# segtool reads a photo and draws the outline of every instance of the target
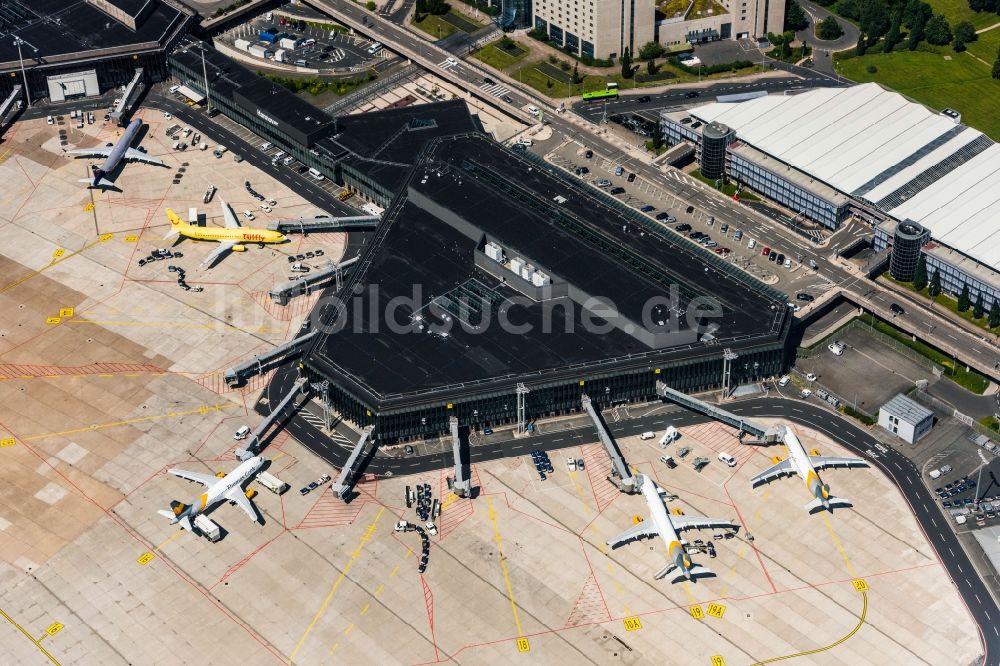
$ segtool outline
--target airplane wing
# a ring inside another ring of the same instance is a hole
[[[637,539],[657,537],[658,533],[651,522],[641,522],[610,540],[605,543],[613,548],[617,548]]]
[[[256,510],[249,499],[246,496],[242,488],[238,486],[225,495],[226,499],[240,507],[248,516],[254,522],[259,522],[259,518]]]
[[[810,456],[809,458],[814,467],[817,471],[828,468],[834,468],[841,467],[845,468],[858,467],[867,467],[870,465],[862,459],[822,456]]]
[[[764,483],[768,483],[783,476],[796,474],[796,472],[789,458],[776,464],[754,477],[751,481],[752,488]]]
[[[211,266],[219,256],[230,250],[235,246],[235,242],[226,241],[224,242],[220,242],[216,249],[208,255],[202,263],[203,266]]]
[[[199,473],[178,469],[169,469],[169,473],[192,482],[196,482],[208,487],[219,481],[219,479],[212,475]]]
[[[220,200],[224,218],[224,226],[227,228],[239,228],[240,226],[239,222],[230,206],[224,201]]]
[[[132,148],[128,148],[123,157],[128,160],[145,162],[146,163],[157,165],[163,165],[164,163],[160,160],[138,150]]]
[[[94,157],[102,157],[106,158],[110,156],[111,148],[106,148],[96,147],[98,148],[84,149],[76,149],[67,151],[67,154]]]
[[[704,517],[670,516],[670,519],[676,531],[678,532],[689,529],[738,529],[739,525],[731,521]]]

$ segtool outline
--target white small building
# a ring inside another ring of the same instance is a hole
[[[933,412],[911,399],[902,394],[898,394],[889,401],[880,407],[878,421],[879,426],[911,444],[916,442],[930,430],[933,424],[934,417]]]

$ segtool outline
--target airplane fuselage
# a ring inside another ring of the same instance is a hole
[[[240,243],[282,243],[286,238],[282,233],[266,229],[244,228],[233,229],[217,227],[191,227],[181,230],[180,234],[188,238],[197,240],[228,241]]]
[[[226,495],[235,488],[242,485],[255,476],[264,463],[264,458],[256,456],[246,460],[200,495],[198,503],[193,504],[188,517],[192,518],[218,503],[225,500]]]
[[[135,119],[129,124],[121,137],[115,145],[106,159],[95,172],[95,185],[105,175],[111,172],[117,167],[125,153],[130,147],[132,142],[135,138],[141,128],[143,123],[140,119]]]
[[[669,559],[674,562],[681,571],[688,572],[691,566],[691,561],[686,555],[684,548],[670,519],[662,498],[659,493],[656,485],[649,476],[643,475],[643,479],[640,489],[647,503],[651,519],[659,535],[667,550]]]
[[[785,435],[783,440],[787,448],[793,466],[799,476],[804,482],[811,495],[822,501],[829,499],[829,488],[823,483],[798,438],[790,427],[786,427]]]

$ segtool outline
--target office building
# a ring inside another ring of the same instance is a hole
[[[720,0],[708,3],[689,3],[681,5],[664,0],[657,2],[656,28],[658,41],[666,46],[688,43],[694,44],[727,39],[764,39],[769,32],[782,34],[786,4],[785,0]]]
[[[913,444],[930,431],[934,421],[934,415],[929,409],[902,394],[898,394],[879,408],[878,425],[908,443]]]
[[[875,226],[874,249],[882,253],[902,241],[896,258],[889,263],[893,275],[910,276],[921,253],[925,258],[929,275],[938,270],[943,290],[956,296],[967,285],[974,300],[981,299],[987,311],[1000,294],[1000,147],[981,132],[961,124],[961,115],[948,109],[938,113],[873,83],[843,88],[814,89],[794,95],[755,94],[723,99],[685,111],[660,114],[667,143],[688,142],[701,150],[707,125],[720,122],[735,131],[735,139],[727,145],[725,173],[729,179],[787,208],[792,216],[809,219],[833,230],[851,216]]]
[[[627,47],[634,56],[645,43],[655,40],[655,0],[533,0],[534,28],[545,32],[553,43],[578,55],[597,59],[620,58]]]

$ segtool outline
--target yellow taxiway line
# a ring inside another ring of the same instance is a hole
[[[363,548],[372,537],[378,522],[385,510],[383,506],[364,532],[356,548],[352,553],[347,563],[333,584],[323,603],[313,618],[289,656],[288,663],[293,663],[295,657],[321,617],[325,612],[330,602],[356,560],[360,555]]]
[[[23,441],[35,441],[72,434],[100,430],[143,422],[154,421],[167,418],[174,418],[197,414],[205,415],[210,411],[220,411],[224,409],[243,408],[235,403],[222,403],[215,405],[204,405],[198,408],[181,412],[172,412],[101,424],[96,424],[89,426],[56,432],[44,433],[23,437]]]
[[[97,240],[83,246],[81,249],[63,254],[63,255],[52,259],[50,263],[40,269],[31,272],[25,276],[0,288],[0,294],[4,293],[9,290],[23,283],[40,274],[44,271],[102,242],[101,240]]]
[[[60,662],[56,659],[41,645],[40,641],[31,636],[28,632],[9,615],[0,608],[0,614],[11,624],[16,628],[30,641],[37,647],[40,652],[54,664],[57,666],[61,666]]]
[[[824,512],[822,515],[823,520],[828,530],[835,545],[843,559],[849,572],[853,576],[857,575],[854,568],[838,536],[835,531],[833,526],[829,519],[828,515]]]
[[[855,627],[847,634],[835,642],[823,647],[756,662],[751,666],[758,666],[788,659],[815,654],[829,650],[843,643],[849,639],[860,630],[865,621],[868,605],[866,591],[861,591],[863,602],[863,606],[859,621]]]
[[[505,583],[507,595],[509,599],[518,637],[522,637],[523,633],[509,575],[503,551],[501,536],[499,532],[496,520],[496,514],[492,504],[491,497],[487,496],[488,513],[494,530],[502,572]]]

